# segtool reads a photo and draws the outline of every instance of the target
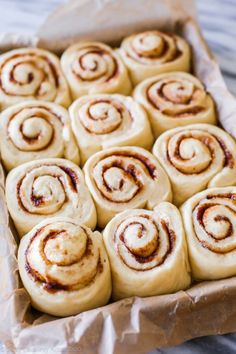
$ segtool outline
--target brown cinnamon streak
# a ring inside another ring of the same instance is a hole
[[[76,192],[77,192],[78,181],[78,177],[74,171],[70,168],[69,167],[59,166],[70,178],[71,183],[71,187],[75,193]]]
[[[128,267],[136,271],[145,271],[161,266],[172,252],[173,251],[176,240],[176,236],[175,232],[171,228],[168,222],[161,220],[160,222],[162,227],[164,231],[167,235],[168,236],[169,244],[168,250],[161,260],[158,264],[151,267],[151,266],[143,270],[138,269],[130,267],[125,261],[125,259],[120,256],[118,248],[117,247],[117,251],[122,260],[127,266]],[[152,262],[152,261],[158,253],[161,240],[159,242],[157,247],[151,255],[147,256],[142,256],[134,254],[132,252],[127,246],[125,242],[124,235],[125,230],[131,225],[133,224],[137,224],[137,222],[131,222],[130,224],[126,226],[122,233],[119,237],[120,241],[124,244],[131,256],[134,257],[137,262],[142,264]],[[159,228],[156,224],[154,220],[148,215],[138,215],[145,218],[149,219],[155,226],[157,234]],[[140,237],[142,237],[145,229],[143,225],[142,225]],[[117,237],[118,237],[116,233],[114,235],[114,243]]]
[[[9,80],[14,83],[20,86],[25,85],[23,84],[28,84],[33,81],[33,73],[29,73],[28,75],[27,82],[25,83],[20,82],[15,79],[14,74],[15,67],[24,63],[28,63],[31,65],[36,67],[41,70],[43,70],[36,65],[37,59],[38,58],[39,58],[43,60],[48,64],[54,80],[55,86],[57,89],[59,86],[59,75],[56,68],[49,58],[43,55],[39,55],[29,51],[28,53],[19,53],[14,55],[10,57],[1,65],[0,70],[0,77],[1,75],[5,65],[12,60],[19,58],[22,58],[23,61],[16,63],[13,67],[11,73],[10,71],[10,76]],[[3,86],[2,79],[0,79],[0,86],[2,90],[6,95],[13,96],[29,96],[26,94],[15,94],[14,92],[10,92]],[[24,60],[25,57],[29,57],[32,59],[28,59]],[[44,73],[45,77],[46,73]]]
[[[168,236],[169,242],[169,246],[168,250],[159,263],[154,267],[158,267],[160,266],[164,263],[167,258],[171,253],[174,247],[175,242],[176,238],[175,232],[171,229],[168,223],[167,223],[163,220],[161,220],[161,225],[165,232]],[[132,255],[136,260],[137,262],[142,263],[148,263],[152,261],[158,253],[158,247],[151,255],[147,257],[139,256],[132,254]],[[145,269],[145,271],[148,270],[152,269],[152,267]]]
[[[75,291],[75,284],[70,285],[66,285],[61,284],[53,279],[51,279],[48,275],[44,278],[39,272],[32,268],[28,260],[28,255],[31,246],[35,239],[40,236],[47,224],[36,231],[31,239],[25,252],[25,267],[26,271],[32,278],[35,282],[42,283],[44,290],[50,293],[55,293],[58,291]],[[49,233],[43,241],[41,252],[43,252],[42,256],[47,264],[50,264],[50,261],[47,260],[44,253],[44,249],[48,240],[56,237],[66,230],[49,230]],[[96,276],[103,271],[103,265],[100,256],[97,267],[97,271],[93,279],[89,283],[84,285],[87,286],[93,282]],[[84,255],[85,257],[91,254],[90,245],[91,247],[92,242],[89,237],[86,230],[82,227],[86,233],[88,237],[87,241],[86,250]],[[59,266],[64,266],[63,264],[59,264]],[[73,265],[75,262],[70,264]]]
[[[112,60],[114,67],[114,69],[110,76],[103,81],[107,82],[110,81],[110,80],[115,78],[119,73],[119,69],[118,64],[116,60],[111,53],[102,48],[96,47],[95,46],[93,47],[82,48],[83,50],[87,50],[87,52],[82,55],[82,56],[78,58],[79,64],[80,65],[82,69],[86,71],[86,67],[83,66],[82,61],[83,57],[90,54],[96,54],[100,56],[108,55]],[[84,79],[79,73],[74,70],[73,65],[71,69],[73,74],[80,80],[86,82],[86,81],[89,82],[95,81],[101,78],[104,75],[101,75],[94,80],[93,78],[89,79],[89,78]],[[89,71],[96,71],[97,67],[97,62],[92,70],[90,68]]]
[[[220,138],[216,136],[215,137],[219,143],[224,153],[225,157],[225,166],[227,166],[232,169],[234,166],[234,159],[231,153],[227,147],[224,141]]]
[[[100,135],[111,133],[119,128],[122,122],[123,114],[123,112],[125,109],[126,108],[119,103],[114,100],[103,99],[99,100],[98,99],[90,102],[90,106],[87,111],[87,113],[90,119],[94,121],[98,121],[96,120],[102,121],[107,119],[107,116],[101,117],[98,118],[100,119],[95,119],[91,113],[91,107],[96,104],[99,103],[104,103],[109,104],[116,108],[116,109],[119,113],[121,118],[121,121],[116,124],[112,129],[109,129],[109,131],[103,132],[104,131],[99,132],[95,132],[84,125],[82,120],[80,116],[79,117],[81,123],[86,131],[91,134]],[[130,112],[127,110],[130,116],[130,119],[133,120],[133,117],[132,117]]]
[[[177,118],[181,117],[184,118],[189,116],[190,115],[196,115],[205,110],[206,109],[202,106],[197,105],[193,107],[188,107],[188,104],[191,104],[192,97],[190,97],[188,101],[184,104],[185,106],[179,113],[175,113],[174,115],[164,111],[163,110],[163,113],[161,108],[157,103],[157,102],[153,100],[150,94],[151,87],[157,83],[153,82],[147,89],[147,98],[150,104],[156,109],[157,109],[165,115],[172,118]],[[169,102],[170,100],[164,95],[163,91],[163,87],[167,84],[175,82],[177,82],[173,80],[171,80],[167,83],[163,83],[159,88],[157,91],[157,95],[167,102]],[[175,104],[172,100],[171,103]],[[180,104],[176,103],[176,105]]]
[[[130,152],[128,153],[124,151],[120,150],[120,151],[118,150],[114,152],[113,151],[112,155],[108,154],[104,154],[103,158],[109,157],[110,156],[114,156],[129,157],[134,158],[140,161],[144,164],[148,171],[150,175],[153,179],[155,179],[157,178],[157,174],[156,167],[147,157],[139,153],[134,152]]]
[[[181,135],[178,140],[177,139],[176,146],[174,152],[174,156],[176,159],[180,159],[182,160],[179,150],[179,147],[182,141],[185,139],[191,138],[196,139],[200,141],[205,145],[207,146],[210,151],[212,159],[214,158],[214,152],[211,148],[210,144],[210,140],[209,138],[201,137],[196,137],[192,134],[190,133],[186,133],[182,135]],[[182,171],[181,168],[177,168],[172,160],[172,159],[169,153],[169,148],[168,146],[169,142],[168,140],[166,155],[167,153],[167,158],[171,165],[175,167],[178,171],[185,174],[186,175],[192,175],[199,174],[204,172],[208,169],[210,165],[212,160],[210,161],[209,162],[207,166],[199,172],[198,173],[190,172],[189,173],[185,172]]]
[[[156,166],[146,157],[138,153],[132,152],[128,153],[124,151],[115,151],[112,155],[108,154],[104,154],[103,159],[111,156],[113,157],[117,157],[117,160],[103,167],[102,172],[103,184],[107,191],[112,192],[112,190],[105,180],[104,175],[105,172],[112,167],[116,167],[123,170],[127,174],[126,178],[132,178],[133,182],[138,186],[137,190],[132,197],[133,198],[142,190],[143,186],[142,182],[139,178],[137,170],[135,164],[131,161],[126,168],[124,168],[122,159],[118,157],[134,158],[140,161],[144,166],[152,179],[157,179]],[[113,202],[112,198],[108,198],[99,188],[99,191],[105,199],[109,200],[109,201]],[[131,200],[126,200],[122,201],[116,201],[116,203],[121,203],[128,202]],[[119,187],[122,189],[124,183],[122,180]]]
[[[70,186],[73,192],[77,192],[77,188],[79,181],[78,182],[78,177],[74,171],[70,168],[59,165],[55,165],[58,167],[66,173],[69,177]],[[18,203],[24,211],[30,213],[23,204],[20,195],[21,187],[24,177],[22,177],[20,181],[18,183],[16,187],[16,191],[17,195]],[[35,197],[34,192],[32,189],[31,195],[31,199],[32,203],[36,206],[39,206],[43,204],[44,200],[43,196],[36,196]],[[64,189],[63,183],[61,181],[61,176],[53,174],[52,175],[53,177],[57,179]],[[42,166],[55,166],[50,164],[46,164]],[[39,165],[34,167],[37,168],[41,166]],[[31,170],[30,169],[27,173],[31,172]]]
[[[221,204],[214,200],[218,198],[224,199],[228,199],[232,200],[236,203],[236,195],[234,194],[229,193],[227,194],[223,194],[209,195],[205,198],[213,201],[210,203],[197,204],[194,210],[197,210],[196,217],[197,220],[203,229],[205,233],[217,243],[218,243],[232,236],[234,232],[233,226],[229,218],[223,215],[217,215],[214,219],[215,222],[226,221],[229,225],[229,226],[226,234],[221,237],[217,237],[212,233],[206,230],[203,222],[203,218],[204,216],[207,212],[209,208],[214,207]],[[215,249],[213,245],[212,247],[207,241],[201,241],[198,236],[198,235],[195,229],[195,235],[200,244],[205,248],[206,248],[215,253],[221,254],[225,254],[226,252]],[[236,212],[227,205],[223,205],[225,209],[229,209],[231,213],[232,213],[236,216]]]
[[[167,36],[173,39],[176,48],[175,51],[171,57],[163,63],[161,64],[163,65],[166,63],[173,61],[177,59],[182,55],[182,51],[178,48],[176,36],[172,34],[164,34]],[[158,54],[153,54],[148,55],[148,57],[148,58],[153,59],[158,59],[164,56],[165,56],[169,49],[169,46],[167,42],[160,32],[157,32],[157,34],[161,36],[164,42],[164,44],[162,52],[157,55]],[[141,53],[137,52],[135,48],[131,45],[131,47],[137,56],[138,57],[143,58],[147,57],[146,55],[142,55]],[[128,53],[126,53],[126,55],[136,61],[138,60],[133,56]],[[145,65],[147,63],[141,63]]]
[[[11,141],[13,145],[15,145],[11,138],[10,137],[9,126],[12,120],[19,114],[21,114],[21,112],[26,111],[27,115],[27,111],[31,109],[36,109],[41,110],[43,111],[38,111],[37,114],[33,114],[26,117],[26,119],[35,118],[41,118],[46,120],[48,124],[52,127],[52,136],[49,142],[45,146],[40,149],[37,149],[37,151],[42,151],[48,148],[52,143],[55,137],[53,124],[52,126],[49,119],[47,119],[47,115],[48,113],[52,114],[55,118],[59,120],[63,127],[65,123],[62,117],[55,112],[48,108],[44,106],[43,106],[31,105],[33,106],[28,106],[21,109],[16,112],[9,118],[7,126],[7,131],[8,137]],[[41,135],[40,132],[37,136],[29,138],[23,134],[23,126],[24,122],[23,122],[20,127],[20,135],[21,133],[23,139],[29,144],[33,144],[39,139],[40,139]],[[17,147],[18,151],[22,151],[23,150]]]

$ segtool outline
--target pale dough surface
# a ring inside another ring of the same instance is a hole
[[[103,228],[116,214],[127,209],[142,208],[153,209],[156,205],[162,201],[172,201],[172,194],[169,179],[155,157],[151,153],[144,149],[139,147],[118,147],[104,150],[95,154],[89,158],[84,167],[85,179],[96,205],[99,227]]]
[[[28,232],[36,225],[47,218],[56,216],[65,217],[70,217],[87,226],[93,228],[96,226],[96,210],[91,196],[84,180],[84,176],[82,170],[76,165],[68,160],[56,158],[50,159],[42,159],[26,163],[11,170],[6,179],[6,197],[8,209],[20,236],[22,236]]]
[[[0,106],[2,110],[16,103],[28,100],[37,99],[57,103],[65,107],[70,106],[71,100],[69,90],[66,80],[61,70],[59,58],[49,51],[37,48],[22,48],[9,51],[1,55],[0,56],[0,76],[1,80],[0,95]]]
[[[17,166],[30,161],[44,158],[61,157],[67,158],[77,164],[80,162],[79,151],[71,129],[70,118],[66,109],[63,107],[54,103],[43,101],[27,101],[14,105],[3,111],[0,116],[0,139],[1,155],[4,166],[8,171]]]
[[[42,222],[35,227],[26,235],[21,240],[18,252],[18,258],[19,270],[22,281],[31,299],[32,305],[37,309],[43,312],[56,316],[69,316],[101,306],[105,305],[109,300],[111,292],[111,279],[109,261],[103,243],[101,234],[97,231],[93,232],[88,227],[82,226],[74,219],[61,217],[46,220]]]
[[[181,211],[186,232],[190,261],[193,277],[198,280],[209,280],[225,278],[236,275],[236,201],[236,187],[225,187],[223,188],[211,188],[197,194],[186,201],[181,208]]]
[[[71,106],[69,110],[72,124],[72,128],[81,152],[82,165],[88,158],[96,152],[110,147],[130,145],[139,146],[147,149],[151,149],[153,142],[153,137],[149,121],[146,113],[142,107],[130,97],[116,94],[98,94],[80,97]]]
[[[125,38],[121,44],[119,51],[129,71],[133,84],[135,85],[148,78],[163,73],[175,71],[190,71],[190,66],[191,54],[189,46],[185,40],[177,35],[173,35],[156,31],[146,31],[146,32],[135,34]]]
[[[166,202],[162,202],[152,211],[148,211],[143,209],[127,210],[119,214],[110,221],[103,232],[103,237],[110,261],[112,274],[113,288],[113,298],[116,300],[131,296],[151,296],[170,293],[185,289],[190,285],[191,278],[189,268],[186,243],[184,230],[180,214],[177,208],[173,205]]]
[[[202,83],[197,78],[190,74],[183,72],[173,72],[171,73],[165,73],[146,80],[139,84],[135,89],[133,95],[136,101],[143,105],[147,112],[149,117],[154,135],[156,137],[167,130],[181,126],[198,123],[203,123],[216,124],[217,121],[214,103],[211,97],[206,91]]]
[[[194,124],[188,126],[172,129],[162,134],[156,141],[153,148],[153,154],[156,156],[168,175],[171,181],[173,193],[173,198],[174,204],[179,205],[196,193],[209,187],[221,187],[235,185],[236,181],[236,162],[235,158],[236,150],[236,143],[230,135],[221,129],[215,126],[207,124]]]
[[[73,100],[84,95],[95,93],[120,93],[126,95],[130,94],[132,87],[127,70],[118,53],[107,45],[99,42],[78,42],[67,49],[62,55],[61,60],[62,69],[69,84]]]

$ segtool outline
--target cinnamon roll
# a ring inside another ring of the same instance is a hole
[[[162,201],[171,201],[172,197],[171,189],[169,180],[166,174],[159,164],[155,157],[149,152],[139,147],[118,147],[104,150],[95,154],[88,159],[84,167],[86,182],[95,202],[98,219],[98,225],[102,228],[118,213],[127,209],[142,208],[153,209],[156,205]]]
[[[185,200],[200,191],[208,187],[220,187],[234,185],[236,182],[236,163],[235,159],[236,147],[236,143],[230,135],[221,129],[215,126],[207,124],[195,124],[180,128],[176,128],[163,133],[156,141],[153,148],[153,153],[162,165],[169,177],[172,185],[174,203],[178,205],[182,204]]]
[[[89,192],[85,184],[83,173],[79,167],[70,161],[58,158],[52,158],[33,161],[21,165],[12,170],[8,175],[6,181],[6,198],[9,211],[19,234],[21,236],[30,231],[33,227],[46,218],[55,216],[66,217],[70,217],[87,226],[93,228],[96,226],[96,210]]]
[[[0,55],[0,104],[2,109],[4,109],[19,102],[23,102],[26,100],[38,99],[57,103],[63,106],[68,107],[71,101],[68,87],[60,67],[60,61],[55,55],[46,50],[35,48],[23,48],[10,51]]]
[[[84,96],[75,101],[70,108],[70,113],[72,124],[72,128],[80,148],[82,164],[93,154],[103,149],[115,146],[129,145],[140,146],[150,150],[153,143],[153,138],[149,122],[145,112],[142,107],[131,98],[116,94],[112,95],[106,94],[98,94],[96,95]]]
[[[127,67],[128,67],[132,82],[135,85],[147,78],[163,73],[175,71],[190,71],[190,57],[191,55],[189,46],[185,40],[177,35],[164,33],[154,30],[132,35],[124,39],[119,50],[122,57]]]
[[[154,135],[156,137],[165,131],[176,127],[196,123],[203,123],[216,124],[216,116],[214,103],[210,95],[205,90],[201,82],[195,77],[187,73],[181,72],[174,72],[172,73],[166,73],[146,80],[137,86],[133,94],[136,101],[143,105],[148,113]]]
[[[113,298],[116,300],[131,296],[151,296],[176,292],[176,291],[187,288],[190,284],[190,278],[185,235],[180,214],[177,208],[173,205],[166,202],[162,202],[152,211],[148,211],[143,209],[127,210],[119,214],[110,221],[103,232],[103,236],[110,262],[112,275],[113,289]]]
[[[97,231],[93,232],[88,227],[79,224],[76,220],[68,218],[61,217],[45,220],[36,226],[21,240],[18,253],[19,270],[23,284],[30,296],[32,305],[37,309],[46,313],[57,316],[68,316],[77,314],[106,304],[110,298],[111,290],[111,279],[109,261],[103,243],[101,234]]]
[[[130,93],[132,88],[128,73],[126,68],[116,51],[112,50],[109,46],[99,42],[80,42],[69,47],[63,54],[61,60],[61,65],[70,87],[73,98],[74,99],[84,95],[95,93],[120,93],[126,95]]]
[[[222,188],[214,188],[208,189],[195,195],[186,201],[181,208],[187,239],[191,267],[194,278],[200,280],[207,280],[224,278],[236,275],[236,187],[226,187]]]
[[[9,170],[23,163],[30,161],[48,157],[65,157],[79,165],[79,152],[74,138],[72,132],[70,124],[70,119],[66,109],[56,104],[43,101],[25,101],[24,103],[20,103],[10,107],[1,113],[0,122],[0,143],[2,159],[6,169]]]

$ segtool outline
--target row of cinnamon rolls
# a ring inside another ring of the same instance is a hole
[[[19,269],[22,281],[31,299],[32,305],[39,310],[55,316],[67,316],[72,315],[107,304],[111,296],[114,301],[131,296],[152,296],[171,293],[188,288],[191,283],[192,279],[201,280],[218,279],[236,275],[235,268],[236,237],[235,224],[236,202],[236,187],[225,187],[208,189],[195,195],[185,202],[180,209],[168,202],[162,202],[155,206],[153,210],[139,209],[130,209],[117,214],[106,226],[102,232],[94,231],[77,220],[63,216],[59,217],[46,219],[37,225],[21,239],[18,253]]]
[[[82,41],[69,47],[62,55],[61,60],[55,55],[43,49],[27,48],[17,49],[0,55],[0,105],[2,110],[13,104],[27,100],[38,99],[57,103],[68,108],[72,100],[84,95],[98,93],[118,93],[126,95],[130,94],[133,86],[147,78],[164,72],[177,71],[190,71],[191,54],[189,46],[185,40],[176,35],[168,34],[157,31],[148,31],[125,38],[119,49],[114,49],[100,42],[86,42]]]
[[[145,205],[153,205],[152,199],[156,202],[162,200],[164,195],[168,195],[177,206],[182,204],[185,200],[194,194],[208,187],[222,187],[236,184],[236,163],[235,158],[236,142],[230,135],[217,126],[206,124],[193,124],[168,130],[159,136],[152,147],[154,141],[149,123],[142,108],[129,97],[115,95],[105,98],[83,97],[71,106],[71,119],[65,109],[52,103],[39,102],[22,103],[6,110],[2,113],[0,123],[0,140],[2,160],[7,171],[11,170],[7,179],[16,181],[19,172],[25,174],[29,166],[34,166],[43,159],[64,158],[76,164],[79,170],[79,161],[84,167],[86,182],[95,201],[98,215],[98,223],[103,227],[106,222],[118,212],[128,207],[141,207]],[[115,132],[110,131],[115,124],[120,124],[120,129]],[[150,194],[146,194],[146,190],[151,190]],[[129,122],[132,126],[129,130]],[[94,104],[90,105],[92,99]]]
[[[0,144],[3,163],[6,169],[10,170],[18,165],[31,160],[48,157],[64,157],[78,164],[84,165],[88,158],[98,151],[114,146],[139,146],[150,150],[156,137],[168,130],[176,127],[199,123],[216,124],[217,120],[214,104],[212,99],[198,79],[188,73],[174,72],[160,75],[144,81],[134,89],[133,98],[117,94],[96,94],[83,96],[73,102],[69,110],[55,103],[35,100],[18,103],[4,110],[0,116]]]
[[[230,135],[218,127],[208,124],[194,124],[185,127],[181,127],[169,130],[161,135],[156,141],[151,152],[141,147],[134,146],[112,147],[104,149],[93,154],[87,160],[82,171],[78,165],[76,145],[67,147],[68,156],[74,157],[74,161],[62,158],[50,158],[38,159],[37,155],[29,162],[21,164],[10,171],[6,179],[6,192],[8,207],[19,233],[23,234],[27,232],[46,216],[66,216],[75,218],[93,228],[97,225],[102,229],[118,213],[127,209],[144,208],[151,210],[161,201],[170,201],[179,206],[194,194],[207,188],[231,186],[236,185],[236,162],[235,158],[236,142]],[[13,152],[11,161],[20,158]],[[68,139],[68,144],[73,142],[72,138]],[[4,158],[4,152],[2,148],[2,155]]]

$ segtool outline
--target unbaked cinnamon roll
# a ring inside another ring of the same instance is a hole
[[[33,227],[46,218],[55,216],[66,217],[70,217],[87,226],[93,228],[96,226],[96,211],[90,194],[85,184],[83,173],[79,167],[70,161],[58,158],[52,158],[33,161],[21,165],[10,171],[6,180],[6,198],[9,211],[19,234],[21,236],[30,231]]]
[[[36,99],[48,101],[57,103],[63,106],[68,107],[71,101],[68,87],[60,67],[60,61],[55,55],[46,50],[35,48],[23,48],[10,51],[0,55],[0,104],[2,109],[22,101]]]
[[[73,98],[74,99],[84,95],[95,93],[119,93],[127,95],[131,92],[131,84],[126,67],[125,66],[117,53],[108,46],[99,42],[80,42],[69,47],[63,54],[61,60],[61,65],[70,87]]]
[[[136,101],[143,105],[148,113],[154,135],[156,137],[165,131],[176,127],[196,123],[203,123],[216,124],[216,116],[214,103],[210,95],[206,92],[204,87],[200,81],[195,77],[187,73],[181,72],[174,72],[172,73],[166,73],[146,80],[138,85],[135,89],[133,95]]]
[[[236,187],[225,187],[223,188],[211,188],[195,195],[186,201],[181,208],[187,239],[191,267],[194,278],[198,280],[207,280],[224,278],[236,275]]]
[[[150,152],[138,147],[121,147],[119,148],[112,148],[104,150],[95,154],[88,159],[84,167],[86,182],[95,202],[98,219],[98,225],[102,228],[118,213],[127,209],[142,208],[153,209],[156,205],[162,201],[171,201],[172,196],[169,179],[164,171],[161,167],[156,159]]]
[[[79,224],[76,220],[68,218],[61,217],[59,218],[53,218],[43,221],[35,227],[21,240],[18,253],[19,270],[23,284],[30,296],[32,305],[37,309],[46,313],[57,316],[68,316],[73,315],[104,305],[108,302],[111,292],[111,281],[109,261],[103,243],[101,234],[98,232],[93,232],[88,227]]]
[[[147,78],[163,73],[175,71],[190,71],[190,57],[191,55],[189,46],[185,40],[177,35],[164,33],[154,30],[132,35],[124,39],[119,50],[122,57],[129,71],[133,84],[135,85]]]
[[[182,204],[185,200],[200,191],[208,187],[220,187],[234,185],[236,182],[236,163],[235,159],[236,149],[236,143],[230,135],[221,129],[215,126],[207,124],[195,124],[180,128],[176,128],[163,133],[156,141],[153,148],[153,153],[162,165],[169,177],[172,185],[174,203],[178,205]]]
[[[10,107],[2,112],[0,116],[0,143],[2,160],[6,169],[9,170],[26,162],[42,158],[59,157],[65,157],[79,165],[79,152],[71,128],[69,115],[66,109],[56,104],[43,101],[25,101],[24,103],[20,103]]]
[[[70,108],[70,113],[72,124],[72,128],[80,148],[82,164],[93,154],[103,149],[115,146],[133,145],[142,147],[148,149],[152,148],[153,138],[149,122],[146,114],[142,107],[130,97],[114,94],[115,95],[103,94],[96,95],[84,96],[75,101]]]
[[[185,235],[180,214],[177,208],[170,203],[162,202],[152,211],[148,211],[143,209],[127,210],[119,214],[110,221],[103,232],[103,236],[110,262],[112,274],[113,290],[113,298],[116,300],[131,296],[151,296],[175,292],[179,290],[187,288],[190,284],[190,278]]]

